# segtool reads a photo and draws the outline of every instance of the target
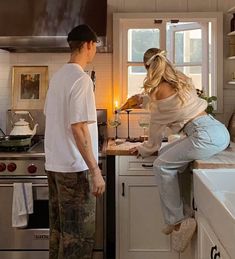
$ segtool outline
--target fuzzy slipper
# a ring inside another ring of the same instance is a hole
[[[194,233],[196,229],[196,220],[193,218],[188,218],[181,222],[181,224],[179,230],[173,230],[172,235],[172,248],[178,252],[183,252],[186,248],[190,242]]]
[[[175,225],[166,225],[162,230],[161,232],[167,235],[171,234],[173,231],[175,227]]]

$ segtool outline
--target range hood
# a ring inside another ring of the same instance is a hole
[[[9,0],[5,1],[0,1],[0,48],[12,52],[69,52],[69,47],[67,41],[67,35],[70,30],[79,24],[85,23],[91,26],[97,34],[100,41],[97,48],[98,52],[103,52],[107,49],[106,44],[107,3],[107,0],[35,0]]]

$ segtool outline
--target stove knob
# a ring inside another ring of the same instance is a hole
[[[6,170],[6,164],[1,162],[0,165],[0,172],[2,172]]]
[[[32,164],[27,167],[29,168],[27,168],[29,173],[32,174],[36,173],[37,169],[37,167],[33,164]]]
[[[10,172],[14,172],[15,171],[17,167],[15,163],[9,163],[7,166],[7,170]]]

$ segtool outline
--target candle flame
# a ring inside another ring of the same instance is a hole
[[[114,103],[115,111],[118,107],[118,102],[117,99]]]

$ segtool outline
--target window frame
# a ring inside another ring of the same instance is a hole
[[[196,22],[211,21],[212,29],[214,32],[211,41],[214,42],[213,47],[215,51],[212,48],[211,64],[212,64],[211,68],[214,73],[215,77],[212,77],[212,84],[215,85],[210,94],[217,96],[216,110],[214,111],[217,113],[223,113],[223,12],[188,12],[186,13],[114,13],[113,16],[113,103],[113,109],[115,104],[117,101],[119,105],[125,102],[127,97],[127,75],[128,65],[142,65],[142,62],[131,62],[127,63],[128,56],[127,55],[128,46],[127,39],[127,33],[128,29],[141,28],[154,28],[149,26],[155,19],[159,20],[163,20],[162,24],[157,24],[161,26],[166,26],[166,21],[174,20],[178,19],[181,22],[188,22],[192,21]],[[166,36],[164,33],[160,35],[160,48],[165,48],[166,44]]]

